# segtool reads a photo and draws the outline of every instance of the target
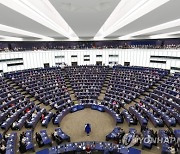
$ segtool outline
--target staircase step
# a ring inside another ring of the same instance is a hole
[[[151,93],[152,91],[153,93],[153,89],[148,89],[147,92]]]
[[[75,94],[70,94],[71,99],[73,100],[77,100],[75,96]]]
[[[102,93],[104,94],[106,91],[107,90],[102,89],[101,92]]]
[[[67,88],[68,91],[72,91],[73,89],[70,87]]]
[[[98,96],[98,100],[103,100],[105,96],[106,95],[102,93]]]
[[[107,89],[107,87],[103,87],[101,91],[104,90],[106,91]]]
[[[150,93],[146,92],[142,95],[149,96],[149,94]]]
[[[146,97],[144,95],[140,95],[139,99],[140,98],[142,99]]]
[[[75,102],[74,100],[74,104],[78,104],[80,103],[76,100]]]
[[[157,87],[161,85],[162,84],[156,83],[155,86],[157,86]]]
[[[63,68],[64,74],[64,78],[68,91],[70,95],[71,100],[76,104],[79,104],[79,102],[76,97],[73,90],[71,83],[69,80],[69,79],[64,69]]]
[[[105,94],[109,84],[109,80],[111,79],[112,73],[112,69],[110,70],[109,71],[106,76],[105,80],[100,93],[98,97],[98,101],[101,102],[103,99],[104,101]]]

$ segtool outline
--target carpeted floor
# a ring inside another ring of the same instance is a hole
[[[60,126],[64,132],[71,136],[71,140],[72,142],[83,141],[105,141],[105,136],[112,131],[115,126],[115,122],[111,115],[105,112],[101,112],[89,109],[84,109],[84,110],[73,113],[71,113],[64,117],[62,121],[61,122]],[[84,127],[86,123],[90,123],[91,125],[92,130],[89,136],[87,136],[84,130]]]

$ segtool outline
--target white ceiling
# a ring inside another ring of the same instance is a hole
[[[115,8],[118,4],[120,0],[51,0],[51,2],[62,16],[63,16],[67,23],[69,24],[79,37],[91,37],[93,38],[100,28],[104,23],[111,13]]]
[[[88,40],[119,39],[129,39],[168,38],[176,38],[180,37],[180,0],[30,0],[0,0],[0,40],[12,40],[16,37],[23,40]]]

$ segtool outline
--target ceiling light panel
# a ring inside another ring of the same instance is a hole
[[[39,1],[35,0],[9,0],[3,1],[5,0],[0,0],[0,3],[20,13],[45,26],[68,38],[77,38],[77,36],[65,21],[55,9],[52,5],[48,0],[43,0]]]
[[[180,19],[176,19],[178,20],[175,20],[168,22],[158,25],[156,25],[156,26],[141,30],[127,35],[120,37],[118,38],[122,40],[124,39],[128,39],[135,36],[142,35],[154,32],[161,30],[162,30],[174,27],[180,26]]]
[[[180,31],[174,31],[176,32],[164,33],[165,34],[152,35],[149,37],[152,39],[162,38],[166,38],[173,37],[172,35],[175,35],[180,34]]]
[[[119,29],[120,29],[132,22],[148,13],[166,3],[171,0],[133,0],[127,2],[126,0],[122,0],[118,5],[114,11],[112,13],[105,23],[98,32],[95,37],[101,37],[101,38],[105,37],[118,30]]]
[[[8,36],[0,35],[0,41],[22,41],[24,39],[16,37],[12,37]]]
[[[0,30],[3,31],[17,34],[24,35],[37,38],[43,39],[47,39],[51,40],[53,38],[47,37],[46,36],[31,32],[27,31],[12,27],[0,24]]]

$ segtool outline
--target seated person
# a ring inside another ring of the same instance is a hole
[[[11,125],[12,130],[16,130],[18,128],[16,127],[18,123],[16,120],[14,123],[13,121],[12,127]]]
[[[1,143],[0,146],[0,152],[1,154],[5,154],[6,152],[6,147],[4,143]]]
[[[35,111],[32,115],[32,118],[35,118],[36,117],[36,113]]]
[[[25,127],[28,128],[29,127],[29,123],[32,121],[30,119],[26,119],[25,123]]]
[[[45,118],[45,114],[42,114],[41,117],[41,123]]]
[[[138,121],[136,117],[133,115],[132,116],[133,121],[134,119],[134,124],[137,125]]]
[[[145,125],[141,125],[141,132],[145,131],[146,129],[147,131],[147,127]]]
[[[88,145],[87,144],[85,151],[86,149],[86,153],[89,154],[91,153],[91,147]]]
[[[56,129],[52,135],[53,140],[54,140],[58,143],[56,144],[61,144],[63,140],[62,140],[60,136],[58,136],[58,133]]]
[[[115,112],[118,114],[120,114],[120,110],[117,108],[116,107]]]
[[[6,142],[7,142],[8,138],[9,138],[10,134],[5,134],[4,137],[3,137]]]
[[[176,154],[175,147],[173,146],[172,145],[169,149],[171,154]]]

